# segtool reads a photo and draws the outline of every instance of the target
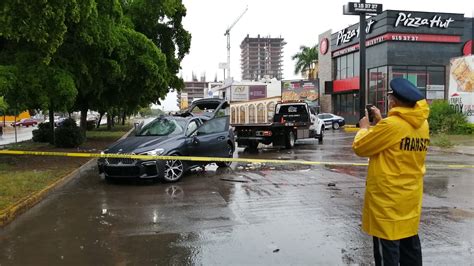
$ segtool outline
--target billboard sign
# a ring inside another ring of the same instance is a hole
[[[313,106],[319,105],[319,81],[317,80],[312,81],[306,80],[293,81],[282,81],[282,101],[295,101],[302,100]]]
[[[233,102],[244,101],[248,101],[249,99],[249,86],[239,85],[232,85],[231,88],[231,101]]]
[[[474,123],[474,113],[473,115],[474,107],[474,55],[466,56],[452,59],[450,63],[449,90],[449,103],[453,109],[457,111],[466,115],[470,123]]]
[[[249,100],[259,99],[262,98],[266,98],[267,96],[267,86],[265,85],[252,85],[250,86],[249,87]]]

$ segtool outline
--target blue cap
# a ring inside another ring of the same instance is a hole
[[[415,103],[416,102],[425,98],[424,97],[423,95],[417,87],[409,81],[403,78],[395,78],[391,80],[390,85],[392,91],[388,93],[393,93],[394,96],[399,99],[405,102]]]

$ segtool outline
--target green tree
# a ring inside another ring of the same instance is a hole
[[[21,1],[13,0],[2,0],[0,3],[0,9],[3,13],[0,17],[0,37],[4,39],[0,43],[0,49],[2,45],[21,47],[29,46],[28,48],[36,50],[41,56],[45,62],[49,61],[51,55],[55,53],[57,49],[63,42],[63,38],[67,30],[67,24],[78,21],[78,17],[79,7],[76,1],[66,0]]]
[[[10,105],[10,109],[17,113],[22,110],[31,109],[49,109],[51,119],[55,109],[67,109],[73,101],[76,91],[73,76],[60,66],[50,62],[57,50],[62,44],[69,25],[73,25],[79,21],[79,6],[76,1],[62,0],[26,1],[3,0],[0,5],[2,12],[0,19],[0,79],[2,94]],[[53,125],[50,130],[54,130]]]
[[[296,74],[300,73],[304,76],[311,80],[315,79],[317,77],[318,55],[318,46],[316,45],[311,47],[304,46],[300,46],[300,51],[292,56],[292,60],[296,60],[295,69],[294,73]]]
[[[77,110],[81,111],[81,127],[85,129],[88,109],[97,110],[102,114],[106,112],[110,115],[121,114],[122,118],[151,103],[157,103],[172,89],[181,89],[184,85],[183,79],[177,77],[182,59],[189,51],[191,36],[182,26],[182,19],[187,12],[180,0],[83,0],[79,1],[61,0],[25,1],[5,0],[0,2],[0,8],[3,12],[0,18],[0,95],[9,103],[15,103],[15,108],[20,110],[33,109],[49,109],[51,122],[55,111],[66,111]]]
[[[168,89],[180,89],[184,88],[184,81],[177,75],[180,69],[180,64],[186,54],[189,52],[191,40],[191,34],[185,30],[182,24],[182,20],[186,15],[186,9],[181,0],[130,0],[128,1],[122,1],[124,8],[124,12],[133,25],[136,31],[143,33],[147,38],[151,39],[166,57],[167,72],[169,88],[165,88],[168,93]]]

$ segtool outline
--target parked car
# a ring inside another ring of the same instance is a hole
[[[177,115],[163,115],[144,125],[136,125],[135,134],[115,143],[102,152],[106,154],[114,153],[121,154],[126,154],[180,156],[221,157],[232,157],[235,147],[233,132],[229,127],[229,117],[219,112],[228,107],[228,103],[220,99],[203,99],[193,103],[188,111]],[[106,179],[132,177],[145,179],[147,178],[162,179],[167,182],[177,182],[188,170],[214,162],[201,162],[174,160],[141,160],[117,158],[99,158],[98,163],[99,173],[104,175]],[[220,167],[230,166],[228,162],[215,162]],[[192,110],[199,110],[199,115]]]
[[[24,127],[34,126],[38,124],[38,122],[36,120],[28,118],[24,118],[26,119],[22,119],[19,121],[15,122],[11,124],[13,127],[20,126],[26,126]]]
[[[56,118],[54,123],[55,127],[57,127],[61,126],[64,122],[64,121],[68,119],[67,117],[60,117],[62,118],[58,118],[56,121]]]
[[[321,113],[319,114],[318,115],[319,119],[323,120],[325,125],[325,128],[328,128],[339,129],[340,127],[345,125],[345,120],[343,117],[329,113]]]

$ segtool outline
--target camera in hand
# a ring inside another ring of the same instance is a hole
[[[367,104],[366,107],[368,113],[368,117],[369,121],[370,122],[372,123],[374,119],[374,116],[371,109],[373,106],[373,104]]]

